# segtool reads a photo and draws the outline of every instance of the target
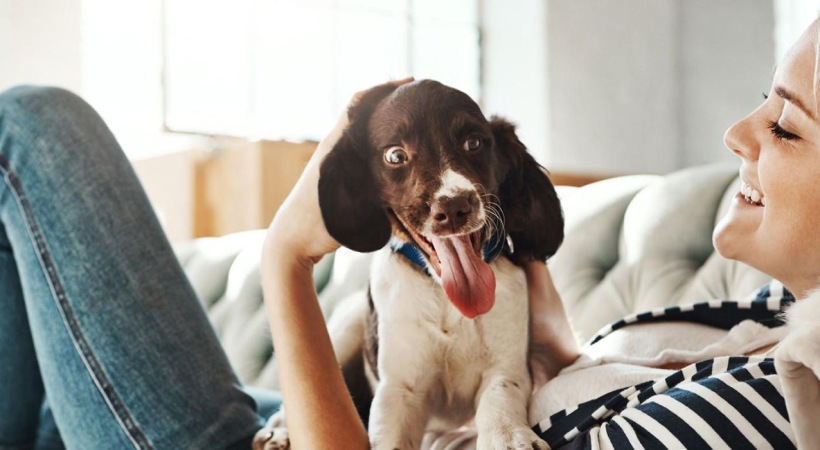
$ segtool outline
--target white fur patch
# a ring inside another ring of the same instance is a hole
[[[434,195],[435,200],[444,197],[453,197],[467,193],[478,193],[475,185],[467,178],[463,175],[449,168],[447,168],[443,173],[441,177],[441,186]],[[479,200],[480,207],[474,219],[470,224],[474,231],[483,226],[486,219],[486,215],[483,205],[483,201]],[[434,224],[431,216],[425,222],[422,229],[422,234],[429,236],[434,235],[433,230]]]
[[[813,325],[820,325],[820,290],[815,290],[805,299],[796,301],[786,312],[787,325],[792,329]]]
[[[413,443],[420,442],[419,433],[425,429],[453,429],[475,414],[478,434],[496,442],[518,442],[518,431],[528,444],[537,439],[527,425],[526,408],[531,386],[527,364],[528,323],[529,306],[525,273],[506,258],[499,258],[490,264],[496,277],[496,302],[491,311],[475,319],[465,319],[450,302],[441,286],[386,249],[375,254],[371,270],[371,289],[374,306],[378,314],[379,349],[377,367],[380,376],[370,417],[371,438],[389,448],[400,447],[410,433]]]
[[[449,168],[442,174],[441,181],[441,186],[435,195],[436,199],[443,197],[453,197],[466,191],[469,192],[475,192],[476,190],[474,185],[463,175]]]

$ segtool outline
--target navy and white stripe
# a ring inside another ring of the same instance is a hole
[[[640,323],[670,321],[685,321],[698,323],[728,330],[744,320],[753,320],[771,328],[783,325],[783,321],[779,314],[783,307],[794,302],[794,296],[779,282],[774,281],[760,289],[756,293],[745,300],[737,301],[717,300],[663,308],[658,308],[648,311],[630,315],[608,325],[601,330],[590,340],[590,344],[594,344],[614,331],[634,323]]]
[[[784,449],[795,448],[780,384],[771,358],[726,356],[707,360],[692,364],[661,379],[613,391],[598,398],[552,415],[535,425],[534,430],[554,449],[631,448],[709,448],[754,449],[763,448]],[[714,301],[656,310],[627,317],[606,327],[590,341],[593,345],[617,329],[636,323],[685,320],[728,329],[744,320],[751,319],[770,327],[783,325],[781,310],[794,301],[794,297],[778,283],[773,283],[759,290],[752,298],[742,301]]]

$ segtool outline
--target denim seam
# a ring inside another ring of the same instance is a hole
[[[74,316],[73,309],[67,300],[64,289],[52,261],[51,257],[22,186],[20,180],[12,170],[8,161],[4,156],[0,154],[0,172],[4,172],[4,178],[21,211],[29,234],[40,264],[48,283],[54,299],[73,344],[88,372],[114,416],[129,439],[137,449],[144,449],[148,450],[153,448],[142,431],[137,427],[121,399],[114,389],[98,361],[91,350]]]

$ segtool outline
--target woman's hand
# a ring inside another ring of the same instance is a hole
[[[820,415],[820,323],[809,323],[794,328],[778,346],[775,356],[775,366],[780,377],[790,421],[794,430],[798,448],[804,449],[815,448],[820,442],[820,429],[817,425],[817,420]]]
[[[261,270],[265,303],[276,353],[276,362],[280,377],[284,405],[287,410],[288,433],[292,448],[336,449],[342,441],[346,449],[365,449],[369,447],[368,436],[350,397],[334,354],[313,283],[312,272],[313,264],[326,254],[337,249],[339,245],[329,234],[323,223],[318,198],[319,167],[324,158],[337,142],[348,123],[346,112],[330,133],[319,145],[293,189],[277,213],[270,226],[263,247]],[[353,97],[352,104],[362,97],[360,93]],[[410,79],[393,82],[399,84],[407,83]]]
[[[330,236],[323,222],[318,200],[319,167],[323,159],[332,149],[341,136],[348,124],[348,116],[346,111],[339,119],[332,131],[320,142],[296,184],[279,209],[270,226],[266,238],[265,255],[284,255],[294,258],[301,263],[310,266],[326,254],[339,249],[340,245]],[[361,91],[353,95],[349,106],[354,105],[366,91]],[[401,80],[393,81],[388,84],[400,85],[413,81],[413,77]]]
[[[578,345],[573,334],[560,297],[553,283],[548,269],[545,263],[541,261],[528,261],[524,267],[527,277],[530,308],[530,368],[533,381],[533,392],[537,391],[544,384],[551,379],[562,369],[576,360],[579,355]]]

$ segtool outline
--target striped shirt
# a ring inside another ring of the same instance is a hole
[[[784,449],[795,448],[791,429],[773,359],[760,357],[721,356],[691,364],[662,378],[615,390],[595,399],[550,415],[536,424],[533,429],[554,449],[633,448],[747,448],[751,449],[764,448]],[[728,330],[746,320],[752,320],[769,328],[783,326],[782,309],[794,302],[794,297],[778,283],[772,282],[744,301],[713,301],[659,309],[629,316],[604,328],[590,342],[590,346],[598,345],[616,330],[635,324],[670,321],[688,321]]]

